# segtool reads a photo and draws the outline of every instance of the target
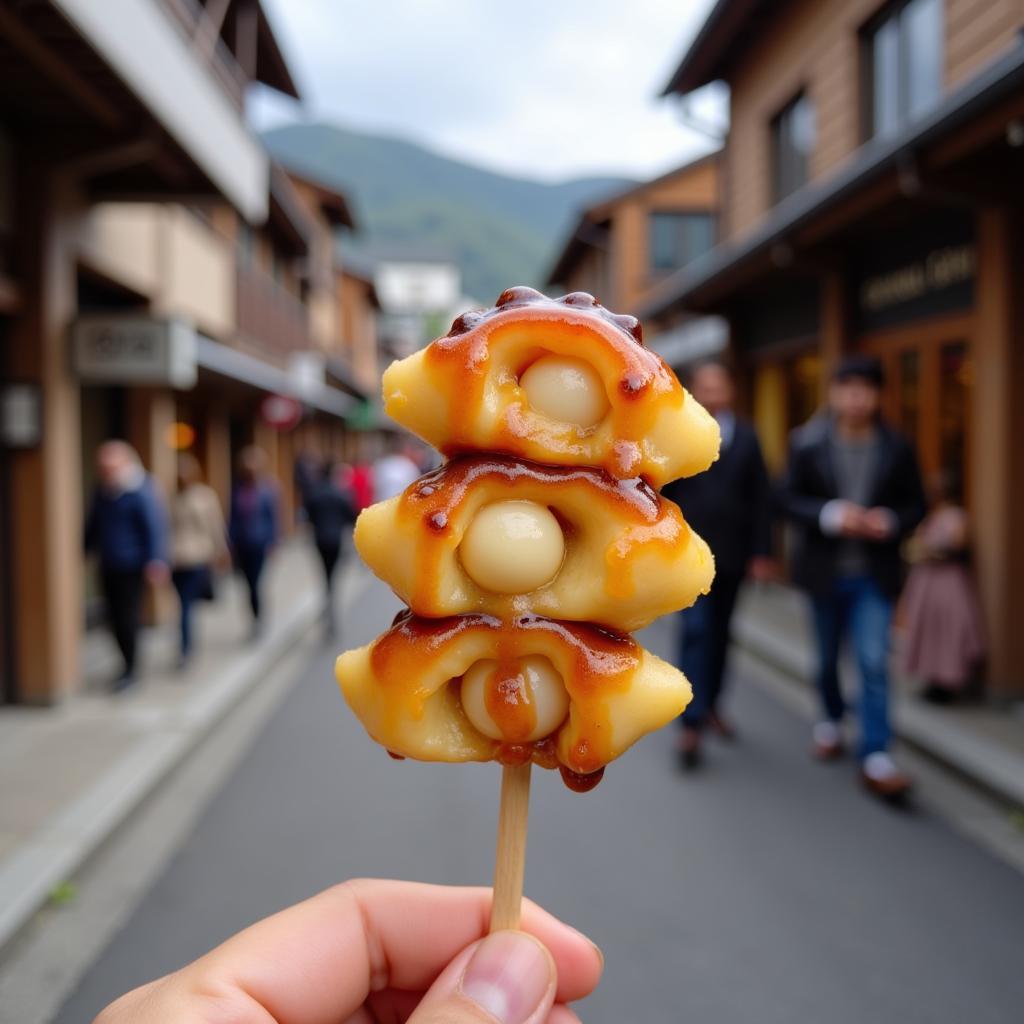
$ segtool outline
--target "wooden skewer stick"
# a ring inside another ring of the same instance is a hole
[[[531,762],[524,765],[503,767],[498,824],[496,858],[490,926],[490,932],[520,928],[520,923],[527,836]]]

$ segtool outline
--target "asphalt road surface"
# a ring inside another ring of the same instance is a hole
[[[850,763],[818,766],[808,759],[806,725],[761,689],[734,679],[732,707],[742,737],[734,746],[714,745],[700,775],[683,779],[674,768],[668,731],[650,737],[612,767],[593,794],[573,795],[553,773],[535,774],[526,883],[528,894],[596,939],[606,953],[607,969],[598,992],[577,1008],[586,1023],[794,1024],[804,1021],[838,1024],[1011,1024],[1024,1012],[1024,878],[925,812],[892,810],[859,792]],[[491,876],[499,772],[497,766],[439,766],[393,761],[367,739],[338,696],[327,651],[310,663],[267,728],[209,804],[198,825],[123,928],[88,972],[57,1018],[63,1024],[83,1024],[118,993],[181,965],[253,920],[349,876],[389,876],[457,884],[488,884]],[[396,606],[375,583],[355,607],[344,627],[347,644],[361,643],[386,627]],[[656,627],[643,639],[663,652],[668,630]]]

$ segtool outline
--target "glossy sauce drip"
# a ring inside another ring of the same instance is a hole
[[[690,541],[691,532],[678,510],[668,505],[665,513],[652,523],[632,525],[621,531],[605,553],[608,570],[606,589],[610,596],[623,599],[634,596],[637,582],[633,573],[634,552],[637,548],[658,549],[666,560],[676,558]]]
[[[403,494],[399,514],[408,520],[421,522],[428,537],[444,537],[474,488],[489,479],[498,481],[514,495],[516,486],[539,485],[553,492],[546,502],[559,520],[568,543],[577,529],[558,508],[558,492],[572,487],[585,487],[598,507],[603,504],[608,511],[595,509],[594,515],[613,515],[627,524],[604,554],[609,568],[607,591],[612,596],[626,598],[635,591],[630,565],[634,550],[641,545],[657,545],[668,556],[678,555],[680,548],[689,543],[690,531],[676,506],[660,499],[658,493],[641,479],[622,480],[590,467],[554,467],[498,455],[476,455],[455,459],[426,475]],[[442,544],[425,543],[418,546],[414,603],[421,608],[428,604],[442,555]]]
[[[593,295],[582,291],[572,292],[555,300],[528,286],[516,286],[503,291],[492,308],[467,311],[455,319],[446,337],[455,338],[470,332],[500,313],[510,309],[528,306],[556,307],[560,306],[588,310],[619,330],[639,345],[643,344],[642,326],[637,318],[627,314],[615,314],[599,304]]]
[[[419,618],[407,612],[373,646],[370,664],[381,686],[389,691],[388,705],[396,716],[422,714],[423,703],[434,694],[417,681],[425,677],[424,665],[443,655],[446,648],[468,632],[485,631],[492,639],[493,657],[503,666],[533,652],[547,656],[558,666],[567,662],[570,670],[562,674],[573,706],[573,715],[583,738],[569,753],[565,769],[579,776],[590,776],[602,768],[613,756],[607,696],[627,690],[639,666],[640,651],[632,637],[589,624],[560,622],[536,617],[525,617],[506,623],[492,616],[467,615],[436,619]],[[555,737],[547,737],[536,742],[495,744],[495,758],[506,764],[524,763],[527,758],[546,768],[559,764]],[[503,713],[518,723],[519,709],[499,708],[497,714],[488,706],[497,723]],[[542,633],[539,643],[532,643],[523,634]],[[495,677],[511,673],[498,671]]]
[[[580,486],[591,489],[596,500],[615,505],[627,518],[647,522],[656,520],[663,509],[657,492],[639,479],[621,480],[591,467],[563,467],[546,465],[499,454],[476,454],[455,458],[419,479],[402,496],[400,508],[402,516],[420,518],[433,533],[441,534],[456,516],[472,490],[480,481],[493,477],[506,486],[528,483],[555,489]]]
[[[595,788],[602,780],[605,769],[602,767],[592,772],[584,774],[573,771],[562,764],[559,769],[564,784],[571,790],[578,793],[588,792]]]
[[[487,681],[485,692],[485,707],[504,738],[510,743],[524,742],[536,726],[537,718],[526,676],[520,660],[515,657],[501,659]]]
[[[620,401],[613,402],[609,415],[612,435],[617,441],[603,459],[603,469],[617,477],[636,476],[642,464],[643,442],[665,405],[680,406],[686,396],[673,374],[657,355],[643,347],[641,325],[632,317],[610,313],[588,293],[576,292],[555,300],[528,288],[512,288],[501,295],[495,308],[465,313],[456,320],[448,334],[432,343],[426,351],[427,367],[439,370],[447,363],[447,372],[437,372],[436,382],[443,386],[452,438],[443,451],[450,458],[474,449],[472,436],[462,433],[463,426],[473,423],[483,402],[491,345],[498,344],[504,331],[521,329],[527,322],[540,343],[548,334],[570,341],[570,350],[583,351],[598,345],[610,351],[617,364]],[[547,429],[518,402],[509,405],[488,446],[514,454],[522,451],[526,443],[538,443],[550,449],[553,457],[582,457],[587,450],[579,439],[588,436],[589,430]]]

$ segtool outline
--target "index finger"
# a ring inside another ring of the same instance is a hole
[[[492,890],[484,888],[456,888],[386,880],[359,880],[339,885],[246,929],[184,970],[182,980],[203,990],[233,987],[249,996],[283,1024],[326,1024],[347,1017],[363,1004],[370,992],[391,988],[422,992],[462,949],[487,934]],[[558,973],[557,999],[560,1003],[582,998],[595,988],[602,969],[602,956],[589,939],[529,901],[524,901],[522,928],[540,940],[552,953]]]

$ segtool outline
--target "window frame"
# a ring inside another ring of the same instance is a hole
[[[815,103],[806,85],[801,85],[768,121],[772,205],[776,205],[806,186],[811,181],[811,163],[813,152],[817,144],[817,123]],[[806,165],[803,180],[793,187],[785,191],[782,190],[781,173],[780,143],[782,136],[782,126],[787,117],[791,120],[793,112],[801,102],[808,102],[814,125],[812,142],[806,156]]]
[[[685,208],[652,206],[646,210],[646,263],[648,278],[662,277],[671,274],[711,251],[719,243],[719,213],[717,209],[695,206]],[[702,252],[688,257],[684,262],[665,267],[656,266],[654,262],[654,218],[659,216],[683,219],[690,218],[705,218],[710,222],[711,234],[711,245]]]
[[[861,110],[859,119],[862,144],[878,138],[896,136],[921,115],[910,115],[909,70],[907,32],[902,22],[903,14],[917,0],[888,0],[859,28],[859,67],[861,79],[859,93]],[[877,35],[884,25],[895,22],[897,30],[897,122],[894,133],[884,134],[875,129],[875,71],[874,46]],[[946,52],[945,28],[946,24],[945,0],[935,0],[940,22],[939,27],[942,50],[939,60],[940,71],[938,89],[933,106],[939,102],[945,88],[944,64]]]

